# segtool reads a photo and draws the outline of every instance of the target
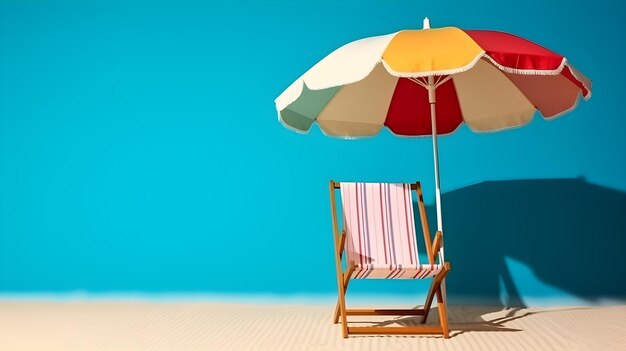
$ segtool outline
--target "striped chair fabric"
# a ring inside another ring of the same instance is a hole
[[[341,182],[341,193],[344,227],[346,231],[347,262],[353,262],[356,266],[351,278],[408,279],[418,279],[431,277],[440,272],[443,266],[436,264],[421,264],[419,258],[410,184],[366,183],[351,183]]]

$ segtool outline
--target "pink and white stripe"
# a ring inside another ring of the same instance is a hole
[[[441,265],[420,264],[419,258],[410,184],[362,183],[349,183],[341,182],[341,191],[344,225],[347,234],[346,243],[347,256],[348,262],[354,262],[355,268],[352,278],[407,279],[420,279],[434,276],[442,269]]]

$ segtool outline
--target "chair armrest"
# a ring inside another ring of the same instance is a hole
[[[348,263],[348,266],[346,271],[342,273],[344,281],[344,288],[347,288],[348,283],[353,273],[356,268],[356,264],[352,261]]]
[[[432,261],[435,262],[440,249],[441,249],[443,237],[441,231],[437,231],[434,239],[432,245],[431,253],[432,255]]]
[[[345,246],[346,236],[346,232],[344,228],[340,237],[339,253],[341,259],[343,256]]]

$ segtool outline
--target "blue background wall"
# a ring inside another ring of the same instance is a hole
[[[5,294],[87,292],[286,294],[331,294],[336,291],[327,188],[327,180],[422,181],[433,216],[432,148],[429,139],[398,139],[386,131],[374,138],[346,141],[324,137],[317,128],[304,137],[284,129],[276,120],[273,99],[307,69],[337,47],[363,37],[421,27],[422,17],[429,16],[434,27],[453,25],[466,28],[501,30],[519,34],[567,56],[574,65],[594,80],[594,97],[568,116],[547,123],[538,116],[528,127],[495,134],[477,135],[464,128],[440,141],[441,165],[448,258],[454,264],[448,287],[453,297],[509,304],[528,304],[535,300],[599,302],[609,299],[621,301],[626,297],[624,249],[626,245],[626,123],[623,92],[626,26],[619,3],[577,1],[559,2],[529,1],[520,10],[503,1],[468,1],[440,4],[412,1],[230,1],[218,5],[202,1],[0,1],[0,292]],[[356,292],[423,292],[425,285],[376,283],[356,286]],[[581,280],[573,272],[590,275]]]

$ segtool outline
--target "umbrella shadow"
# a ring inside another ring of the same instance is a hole
[[[483,182],[443,194],[446,257],[453,265],[447,280],[449,303],[491,305],[494,312],[503,308],[522,308],[526,307],[517,285],[525,282],[515,282],[506,261],[510,258],[527,266],[541,282],[588,302],[597,303],[603,300],[626,301],[626,282],[620,278],[626,275],[626,256],[623,252],[626,247],[626,193],[589,183],[583,178],[568,179],[539,179]],[[436,222],[434,206],[428,206],[428,213],[431,230]]]

